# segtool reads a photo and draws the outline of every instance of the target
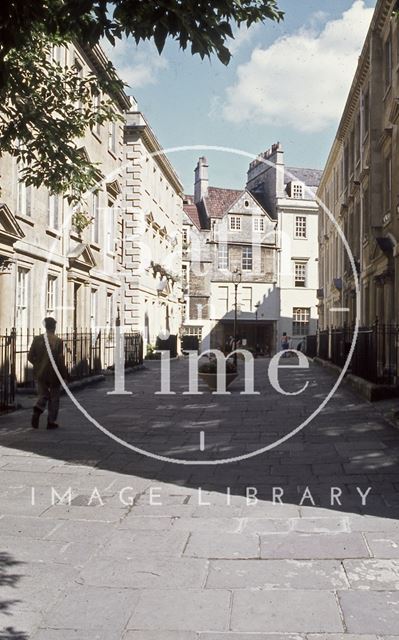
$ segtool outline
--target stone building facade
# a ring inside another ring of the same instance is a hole
[[[292,348],[296,348],[306,335],[316,331],[318,274],[317,264],[318,210],[314,195],[320,176],[318,171],[285,168],[282,146],[278,143],[249,165],[246,189],[240,190],[214,188],[208,186],[208,166],[205,158],[200,158],[195,174],[194,196],[186,198],[183,230],[184,238],[183,266],[186,302],[185,333],[199,336],[202,348],[225,346],[227,338],[233,335],[234,328],[235,290],[232,278],[235,269],[241,270],[242,280],[237,289],[238,326],[237,333],[247,346],[271,354],[279,350],[282,331],[288,332]]]
[[[320,325],[322,329],[352,324],[356,318],[357,301],[354,271],[359,276],[359,323],[364,326],[371,326],[377,318],[380,324],[399,322],[399,253],[398,249],[399,229],[399,109],[398,105],[399,85],[399,20],[394,11],[399,9],[398,3],[391,0],[378,0],[336,136],[322,178],[318,193],[323,204],[331,213],[332,220],[321,207],[319,222],[320,280],[319,303]],[[352,264],[339,231],[345,235],[353,258]]]
[[[315,197],[315,192],[319,184],[322,171],[316,170],[285,166],[284,151],[281,143],[277,143],[250,164],[247,177],[247,186],[265,205],[277,222],[278,238],[277,288],[279,292],[279,308],[278,333],[280,338],[285,331],[290,338],[290,345],[294,348],[303,343],[305,336],[316,332],[318,315],[317,302],[318,276],[318,207]]]
[[[123,295],[123,321],[126,327],[142,331],[145,343],[155,347],[158,337],[179,336],[183,309],[181,276],[182,270],[182,240],[183,186],[142,113],[133,109],[127,114],[124,141],[125,162],[124,177],[124,192],[123,269],[125,273],[125,283]]]
[[[234,334],[235,289],[232,277],[234,271],[239,269],[242,278],[237,290],[237,335],[244,345],[255,349],[257,345],[263,352],[272,353],[276,342],[279,301],[276,285],[277,279],[277,245],[276,222],[249,190],[222,189],[208,186],[208,166],[206,158],[200,158],[195,173],[195,186],[193,198],[187,198],[185,203],[183,268],[186,287],[186,313],[184,333],[199,336],[202,349],[213,347],[224,348]]]
[[[81,233],[74,223],[74,212],[62,196],[50,196],[45,188],[26,187],[19,179],[20,168],[15,159],[5,154],[0,160],[1,189],[0,220],[0,333],[15,327],[22,337],[34,331],[41,331],[43,316],[53,315],[57,320],[59,333],[69,330],[89,331],[93,328],[113,325],[116,316],[120,284],[121,241],[121,206],[123,147],[123,122],[100,126],[95,130],[88,130],[79,142],[80,152],[100,165],[98,192],[86,194],[84,213],[93,221]],[[55,48],[54,55],[61,64],[80,66],[82,74],[106,69],[107,60],[99,46],[91,50],[71,45]],[[130,107],[130,100],[122,93],[112,96],[115,111],[121,115]]]

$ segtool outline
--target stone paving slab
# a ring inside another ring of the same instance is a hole
[[[120,635],[125,627],[131,611],[136,605],[139,599],[139,593],[133,590],[96,587],[75,585],[69,590],[61,595],[53,607],[45,614],[42,626],[57,629],[80,629],[83,636],[85,631],[99,630],[103,633],[114,633],[118,631]]]
[[[182,559],[136,557],[132,559],[119,560],[99,557],[95,557],[88,561],[80,575],[79,581],[83,584],[95,586],[106,586],[116,588],[147,589],[200,589],[204,583],[208,568],[206,560],[186,558]]]
[[[389,530],[386,532],[382,531],[378,533],[366,533],[365,536],[366,541],[373,557],[378,558],[399,559],[399,532],[397,533]]]
[[[188,557],[209,558],[259,558],[260,550],[259,537],[255,535],[247,535],[240,533],[235,534],[227,533],[220,536],[214,533],[205,531],[200,533],[196,531],[191,534],[183,554]]]
[[[31,431],[28,412],[0,417],[0,637],[39,640],[398,640],[399,484],[398,460],[399,436],[372,407],[342,389],[314,423],[303,432],[266,455],[232,465],[205,467],[181,466],[157,462],[124,450],[86,423],[77,410],[63,397],[59,432]],[[194,401],[178,393],[184,382],[186,363],[172,363],[175,397],[153,399],[152,392],[157,383],[156,366],[134,378],[135,397],[117,398],[111,407],[105,395],[109,381],[79,394],[88,410],[108,416],[117,432],[141,443],[174,451],[197,451],[198,428],[204,429],[214,455],[253,450],[265,437],[278,438],[285,423],[305,414],[313,400],[298,398],[293,405],[269,392],[254,401],[234,393],[226,403],[206,393]],[[71,486],[72,505],[51,505],[51,486],[62,495]],[[325,393],[332,380],[319,370],[312,382],[318,395]],[[94,487],[100,492],[105,505],[86,506]],[[342,489],[341,505],[330,505],[331,485]],[[373,488],[367,506],[362,508],[357,489]],[[283,504],[272,504],[273,487],[283,487]],[[246,501],[246,487],[257,488],[257,501]],[[151,490],[160,493],[160,505],[150,505]],[[307,486],[316,504],[300,499]],[[127,505],[120,501],[120,491],[126,487]],[[35,488],[36,504],[31,505],[31,487]]]
[[[131,630],[126,632],[123,637],[123,640],[198,640],[199,634],[193,632],[177,631],[135,631]],[[218,638],[222,634],[217,634]]]
[[[187,543],[189,533],[182,531],[147,531],[115,530],[109,543],[102,550],[103,556],[111,556],[117,558],[142,557],[177,557],[181,555]]]
[[[155,590],[141,591],[139,602],[127,625],[127,629],[165,631],[169,630],[184,631],[194,630],[199,631],[222,631],[228,629],[230,613],[231,592],[222,590],[171,590],[163,591]]]
[[[304,632],[334,632],[343,631],[343,625],[335,593],[322,591],[305,591],[301,590],[251,591],[243,590],[234,592],[231,625],[231,629],[235,631],[249,631],[281,633]]]
[[[286,534],[271,534],[267,536],[261,536],[261,557],[266,559],[269,558],[312,559],[343,558],[366,558],[370,556],[363,537],[360,533],[315,534],[293,533]]]
[[[345,560],[343,564],[351,589],[375,590],[377,591],[386,590],[399,590],[399,560],[377,560],[372,559],[368,560]]]
[[[345,621],[346,627],[349,633],[374,633],[380,635],[384,635],[395,634],[399,628],[399,593],[390,591],[356,591],[353,590],[345,592],[339,592],[339,598]]]
[[[333,560],[318,561],[312,560],[305,561],[289,560],[264,560],[260,561],[248,560],[220,560],[210,562],[209,573],[206,584],[206,588],[257,589],[319,589],[323,590],[344,589],[348,587],[348,582],[342,565],[339,561]]]
[[[70,629],[57,629],[50,628],[37,630],[31,638],[31,640],[82,640],[82,630]],[[101,630],[85,630],[84,635],[84,640],[120,640],[120,632],[116,630],[110,631],[109,629],[105,631]]]
[[[268,640],[305,640],[305,636],[297,634],[276,634],[272,633],[268,634],[260,633],[240,633],[231,632],[227,633],[221,633],[217,634],[211,633],[207,633],[199,634],[199,640]]]

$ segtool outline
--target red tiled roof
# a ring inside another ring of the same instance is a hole
[[[197,207],[197,205],[193,204],[187,204],[183,206],[183,209],[186,214],[193,223],[198,229],[201,229],[201,224],[199,214]]]
[[[209,217],[222,218],[225,214],[244,191],[243,190],[219,188],[215,187],[209,187],[208,190],[207,195],[204,199]]]

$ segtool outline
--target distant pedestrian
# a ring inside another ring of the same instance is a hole
[[[51,317],[44,318],[44,325],[47,333],[34,337],[28,356],[28,360],[33,364],[34,375],[37,385],[38,398],[33,410],[31,422],[32,427],[37,429],[39,426],[40,417],[48,405],[48,416],[47,429],[53,429],[58,428],[57,418],[59,407],[61,384],[56,372],[53,367],[47,349],[45,335],[46,335],[52,356],[62,378],[66,380],[68,376],[64,360],[63,349],[63,343],[61,339],[55,335],[56,324],[56,320]]]
[[[282,335],[281,340],[281,349],[285,352],[288,350],[290,345],[289,338],[286,332],[285,331]],[[283,353],[283,356],[281,357],[288,357],[288,353]]]

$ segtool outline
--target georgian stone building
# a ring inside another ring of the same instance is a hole
[[[356,314],[356,294],[353,270],[337,228],[344,233],[351,250],[360,284],[360,324],[368,327],[378,319],[379,323],[399,322],[399,254],[398,250],[399,228],[399,108],[398,104],[399,86],[399,23],[394,11],[399,9],[398,3],[391,0],[378,0],[336,136],[323,174],[318,194],[323,203],[330,211],[336,224],[321,209],[319,223],[320,277],[319,308],[321,328],[337,327],[354,322]],[[330,311],[337,308],[344,309],[340,312]]]
[[[59,333],[69,330],[85,331],[98,326],[111,326],[116,316],[120,283],[121,241],[121,208],[123,145],[123,123],[111,123],[86,132],[85,136],[79,141],[80,151],[100,166],[98,192],[87,195],[84,212],[92,221],[81,233],[74,223],[73,213],[63,196],[50,196],[45,188],[26,187],[19,179],[20,168],[14,158],[5,155],[0,158],[1,189],[0,218],[0,333],[15,327],[23,336],[34,331],[42,331],[42,317],[52,315],[57,319]],[[71,45],[67,47],[55,47],[54,55],[61,64],[78,66],[83,74],[106,69],[107,59],[99,46],[89,50]],[[128,97],[122,93],[112,96],[115,111],[122,115],[131,106]]]
[[[169,334],[178,336],[181,327],[183,306],[181,277],[182,269],[182,240],[183,186],[150,127],[141,112],[134,110],[127,113],[124,141],[125,156],[124,207],[124,250],[123,267],[125,274],[125,286],[123,294],[123,318],[125,326],[142,331],[145,343],[155,347],[158,337],[165,337]]]
[[[282,145],[278,143],[251,164],[248,171],[246,189],[240,190],[215,188],[208,185],[208,165],[205,158],[200,158],[195,173],[194,196],[187,196],[184,207],[183,244],[183,278],[185,285],[186,310],[184,328],[185,334],[199,336],[202,349],[219,346],[223,348],[234,332],[235,287],[233,281],[233,272],[237,268],[243,276],[237,290],[238,336],[247,346],[272,354],[279,349],[281,333],[285,330],[290,337],[292,347],[296,347],[306,334],[316,331],[318,274],[317,265],[317,238],[318,208],[314,198],[314,190],[320,178],[320,172],[301,169],[285,169]]]
[[[291,347],[295,348],[303,342],[305,335],[316,333],[318,316],[317,301],[318,277],[318,207],[315,197],[315,192],[319,184],[322,172],[318,170],[285,166],[284,151],[281,143],[277,143],[250,164],[247,179],[247,186],[255,196],[263,202],[277,222],[278,240],[277,286],[279,293],[279,307],[278,336],[285,332],[290,338]]]

